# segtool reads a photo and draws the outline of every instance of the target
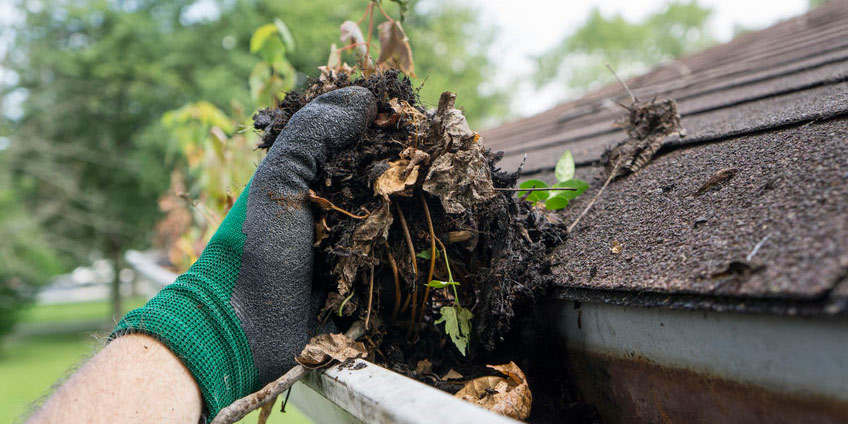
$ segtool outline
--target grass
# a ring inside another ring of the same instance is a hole
[[[104,337],[95,337],[92,332],[76,332],[64,334],[17,336],[10,337],[0,345],[0,406],[0,423],[10,423],[26,412],[34,402],[48,393],[52,385],[101,347]],[[22,324],[43,326],[52,323],[72,324],[76,322],[87,322],[101,320],[112,320],[108,301],[71,304],[47,305],[37,305],[30,308],[22,314]],[[309,424],[310,420],[290,405],[287,405],[287,413],[282,414],[277,411],[271,414],[268,423],[275,424]],[[144,304],[144,298],[125,299],[126,310],[128,310]],[[255,412],[240,422],[247,423],[255,423],[258,417]]]
[[[21,322],[24,324],[41,324],[63,322],[82,322],[102,320],[104,321],[112,320],[112,312],[110,303],[106,301],[94,301],[90,302],[85,302],[49,305],[34,305],[21,312]],[[138,296],[124,299],[123,304],[124,311],[128,311],[143,305],[146,301],[145,297]]]

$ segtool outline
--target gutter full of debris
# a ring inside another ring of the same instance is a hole
[[[289,399],[299,411],[316,423],[329,424],[369,423],[378,424],[386,423],[420,424],[437,422],[441,424],[482,423],[506,424],[519,422],[510,418],[495,413],[454,397],[447,393],[361,359],[355,361],[312,372],[293,385]],[[173,282],[176,275],[156,262],[159,256],[156,252],[142,252],[130,251],[125,256],[126,263],[135,271],[137,276],[162,287]]]

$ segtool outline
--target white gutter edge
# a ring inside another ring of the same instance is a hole
[[[335,422],[362,422],[372,424],[383,424],[394,423],[403,424],[422,423],[455,424],[475,423],[512,424],[520,422],[484,409],[439,390],[364,360],[357,360],[350,366],[333,366],[322,372],[312,372],[293,388],[291,399],[297,408],[316,422],[322,423]],[[339,409],[330,411],[325,408],[334,405]]]

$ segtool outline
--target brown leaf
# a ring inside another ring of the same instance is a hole
[[[425,191],[440,198],[443,207],[448,214],[459,214],[480,204],[489,201],[496,195],[487,161],[480,148],[480,144],[474,143],[466,150],[460,150],[455,153],[446,153],[436,158],[430,168],[422,186]]]
[[[452,368],[446,373],[446,374],[441,377],[441,380],[453,380],[462,379],[464,376]]]
[[[619,254],[623,251],[623,247],[617,240],[613,240],[611,243],[610,250],[613,254]]]
[[[374,184],[374,189],[375,195],[384,195],[386,196],[393,195],[412,196],[411,188],[417,181],[419,174],[419,166],[414,166],[409,170],[410,161],[405,159],[388,163],[391,166],[379,176]]]
[[[367,354],[364,344],[353,340],[343,334],[321,334],[310,339],[309,343],[305,346],[303,350],[295,359],[302,366],[313,369],[325,367],[335,360],[340,362],[354,358],[364,358]]]
[[[409,44],[409,40],[399,22],[393,21],[388,21],[378,25],[379,36],[381,47],[381,51],[377,63],[380,64],[387,63],[391,66],[403,72],[411,77],[415,77],[411,48]]]
[[[332,272],[338,276],[338,292],[342,295],[349,293],[359,268],[366,262],[374,241],[385,240],[393,220],[390,210],[388,198],[384,198],[382,205],[356,226],[352,236],[353,243],[348,251],[350,254],[341,258]]]
[[[375,125],[382,128],[392,127],[392,126],[396,125],[400,117],[399,113],[391,113],[393,114],[385,113],[378,113],[376,118],[374,122]]]
[[[471,402],[494,412],[520,420],[524,420],[530,415],[532,400],[532,396],[524,374],[514,362],[501,365],[488,365],[488,367],[496,370],[507,376],[506,378],[494,376],[481,377],[471,381],[455,394],[455,397]]]
[[[428,374],[432,372],[432,368],[433,364],[428,360],[424,359],[417,362],[416,370],[417,374],[421,375],[424,374]]]
[[[313,247],[319,246],[323,240],[329,237],[330,228],[326,222],[326,217],[321,217],[321,219],[314,222],[314,240]]]
[[[393,111],[398,114],[403,118],[409,120],[414,124],[422,122],[426,120],[426,116],[421,112],[406,101],[395,98],[389,99],[389,104]]]

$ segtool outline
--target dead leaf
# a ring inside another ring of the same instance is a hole
[[[326,222],[326,217],[321,217],[321,219],[314,222],[314,240],[313,247],[319,246],[323,240],[329,237],[330,228]]]
[[[441,377],[441,380],[453,380],[462,379],[464,376],[452,368],[445,374],[445,375]]]
[[[367,53],[367,48],[365,39],[357,23],[349,20],[343,22],[340,27],[340,38],[346,45],[357,44],[354,48],[358,59],[364,68],[369,69],[373,68],[373,63]]]
[[[618,241],[614,240],[611,243],[610,251],[614,254],[619,254],[623,251],[623,247]]]
[[[387,21],[378,26],[380,45],[381,43],[381,51],[377,63],[382,64],[386,63],[390,66],[400,70],[411,77],[415,77],[414,70],[414,65],[409,40],[399,22],[395,21]]]
[[[305,346],[303,350],[295,359],[299,364],[305,367],[314,369],[324,367],[330,364],[333,360],[342,362],[348,359],[363,358],[368,354],[363,343],[355,341],[343,334],[321,334],[310,339],[309,343]]]
[[[434,160],[424,181],[422,188],[429,193],[440,198],[443,207],[448,214],[459,214],[471,209],[476,205],[490,200],[495,197],[496,193],[494,189],[489,168],[485,157],[480,149],[480,145],[475,143],[471,145],[469,149],[443,154]]]
[[[384,128],[390,127],[396,125],[400,117],[399,113],[391,113],[393,114],[385,113],[378,113],[376,118],[374,124],[379,127]]]
[[[390,167],[378,177],[374,184],[374,189],[375,195],[383,195],[388,196],[393,195],[412,196],[411,188],[417,181],[419,174],[419,166],[414,166],[409,170],[410,161],[404,159],[388,163]]]
[[[400,100],[396,98],[389,99],[389,104],[393,111],[401,116],[401,118],[408,120],[415,124],[425,121],[427,116],[404,100]]]
[[[332,272],[338,276],[338,293],[342,295],[349,293],[359,268],[365,263],[375,241],[385,240],[393,220],[389,207],[390,202],[388,198],[384,196],[384,201],[381,206],[370,214],[367,218],[357,225],[352,235],[352,244],[349,250],[350,255],[341,258]]]
[[[497,370],[508,377],[487,376],[475,379],[468,383],[458,392],[453,396],[465,400],[492,411],[515,419],[522,420],[526,419],[530,414],[532,402],[532,395],[524,374],[514,362],[502,365],[487,365],[488,367]]]
[[[432,364],[428,359],[424,359],[417,362],[416,371],[419,375],[428,374],[432,372]]]

